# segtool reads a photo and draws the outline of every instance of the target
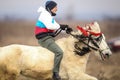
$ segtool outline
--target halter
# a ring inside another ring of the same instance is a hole
[[[78,55],[78,51],[80,56],[85,54],[91,51],[89,50],[91,49],[96,51],[99,50],[99,47],[97,43],[95,42],[99,40],[100,41],[99,44],[100,44],[102,39],[102,35],[101,35],[98,37],[94,39],[93,39],[92,35],[91,35],[87,37],[83,35],[77,35],[69,34],[71,35],[77,39],[78,40],[80,40],[77,42],[80,42],[84,44],[86,46],[82,48],[82,49],[78,47],[78,45],[76,41],[74,46],[76,50],[75,51]],[[91,42],[94,46],[94,47],[89,44]],[[82,54],[81,52],[82,50]]]
[[[75,47],[75,51],[74,52],[79,55],[82,56],[85,54],[90,52],[92,50],[90,49],[97,51],[99,51],[100,55],[103,61],[105,58],[105,57],[103,53],[102,54],[103,50],[100,50],[100,49],[99,45],[100,45],[103,38],[102,33],[97,33],[91,32],[86,30],[81,27],[78,26],[77,29],[78,27],[78,31],[79,29],[82,33],[82,35],[74,35],[70,33],[70,35],[71,35],[78,40],[80,40],[78,42],[80,42],[84,44],[85,46],[81,48],[80,48],[77,43],[76,41],[74,47]],[[94,47],[89,44],[91,42],[94,46]],[[95,37],[96,38],[93,37],[94,35]],[[107,49],[109,49],[108,47]],[[98,42],[99,40],[99,43]]]

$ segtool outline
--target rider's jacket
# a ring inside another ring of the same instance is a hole
[[[36,23],[35,30],[35,34],[37,39],[38,39],[42,37],[47,36],[48,33],[53,33],[55,29],[56,30],[60,28],[60,26],[51,15],[45,8],[41,7],[38,9],[38,11],[40,14],[40,15]]]

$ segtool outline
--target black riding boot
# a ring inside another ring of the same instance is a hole
[[[52,79],[55,80],[61,80],[61,76],[60,78],[59,73],[55,72],[53,72],[53,74]]]

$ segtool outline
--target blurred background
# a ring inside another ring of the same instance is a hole
[[[120,80],[120,75],[119,77],[120,71],[120,60],[119,62],[120,56],[120,51],[119,53],[120,47],[120,8],[120,0],[53,0],[56,1],[58,4],[58,10],[57,15],[55,18],[58,23],[67,24],[75,30],[77,25],[84,26],[84,25],[94,21],[97,21],[99,24],[101,28],[101,31],[105,34],[106,38],[106,40],[110,45],[112,51],[113,51],[113,55],[110,58],[110,59],[104,62],[99,60],[97,57],[92,54],[88,62],[87,69],[87,73],[91,75],[95,76],[99,78],[99,80]],[[35,37],[34,36],[34,27],[37,20],[39,16],[39,13],[37,13],[37,9],[41,6],[45,7],[44,6],[44,5],[47,0],[0,0],[0,47],[12,44],[19,44],[30,45],[39,46]],[[64,33],[61,33],[57,38],[56,36],[56,40],[62,37],[63,37],[70,36]],[[18,79],[19,80],[27,80],[27,78],[21,75]],[[115,44],[114,46],[115,41],[119,41],[117,43],[117,48]],[[113,50],[113,49],[114,48],[118,50]]]

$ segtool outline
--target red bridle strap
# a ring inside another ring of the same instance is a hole
[[[89,36],[90,34],[96,36],[98,36],[102,34],[100,31],[100,33],[96,33],[91,31],[86,30],[79,26],[77,26],[78,27],[76,28],[82,32],[84,36]]]

